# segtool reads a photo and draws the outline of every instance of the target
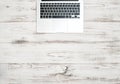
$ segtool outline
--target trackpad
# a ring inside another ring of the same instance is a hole
[[[53,31],[58,32],[67,32],[67,21],[65,20],[60,19],[58,20],[54,19],[56,20],[52,20]]]

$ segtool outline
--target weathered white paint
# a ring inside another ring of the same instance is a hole
[[[0,15],[2,18],[1,17],[0,22],[31,22],[36,21],[36,0],[14,0],[16,1],[10,0],[1,0],[0,3],[0,11],[1,9]],[[85,21],[112,21],[119,22],[120,20],[120,12],[119,14],[120,10],[120,1],[118,0],[85,0]]]
[[[120,64],[115,63],[111,64],[100,64],[102,63],[96,64],[45,64],[31,63],[21,64],[23,63],[17,64],[18,63],[13,63],[11,64],[2,64],[0,65],[0,69],[1,69],[3,73],[1,73],[1,77],[0,84],[119,84],[120,82]]]
[[[85,24],[84,33],[78,34],[40,34],[36,33],[36,0],[0,0],[0,84],[120,84],[120,27],[120,0],[85,0]]]
[[[36,34],[35,31],[35,23],[31,22],[21,22],[17,23],[1,23],[1,27],[0,40],[1,41],[0,46],[0,50],[2,50],[0,53],[0,62],[3,63],[9,62],[10,63],[18,62],[21,63],[47,63],[91,63],[101,62],[105,63],[114,62],[120,62],[120,36],[119,38],[120,32],[120,24],[117,22],[111,23],[113,22],[86,22],[85,25],[85,32],[81,34]]]

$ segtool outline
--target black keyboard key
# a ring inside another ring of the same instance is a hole
[[[52,16],[52,18],[65,18],[65,16]]]

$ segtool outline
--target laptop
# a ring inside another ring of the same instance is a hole
[[[37,0],[37,32],[40,33],[82,33],[83,31],[83,0]]]

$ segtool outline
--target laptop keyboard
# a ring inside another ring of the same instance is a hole
[[[40,18],[80,18],[80,3],[40,3]]]

